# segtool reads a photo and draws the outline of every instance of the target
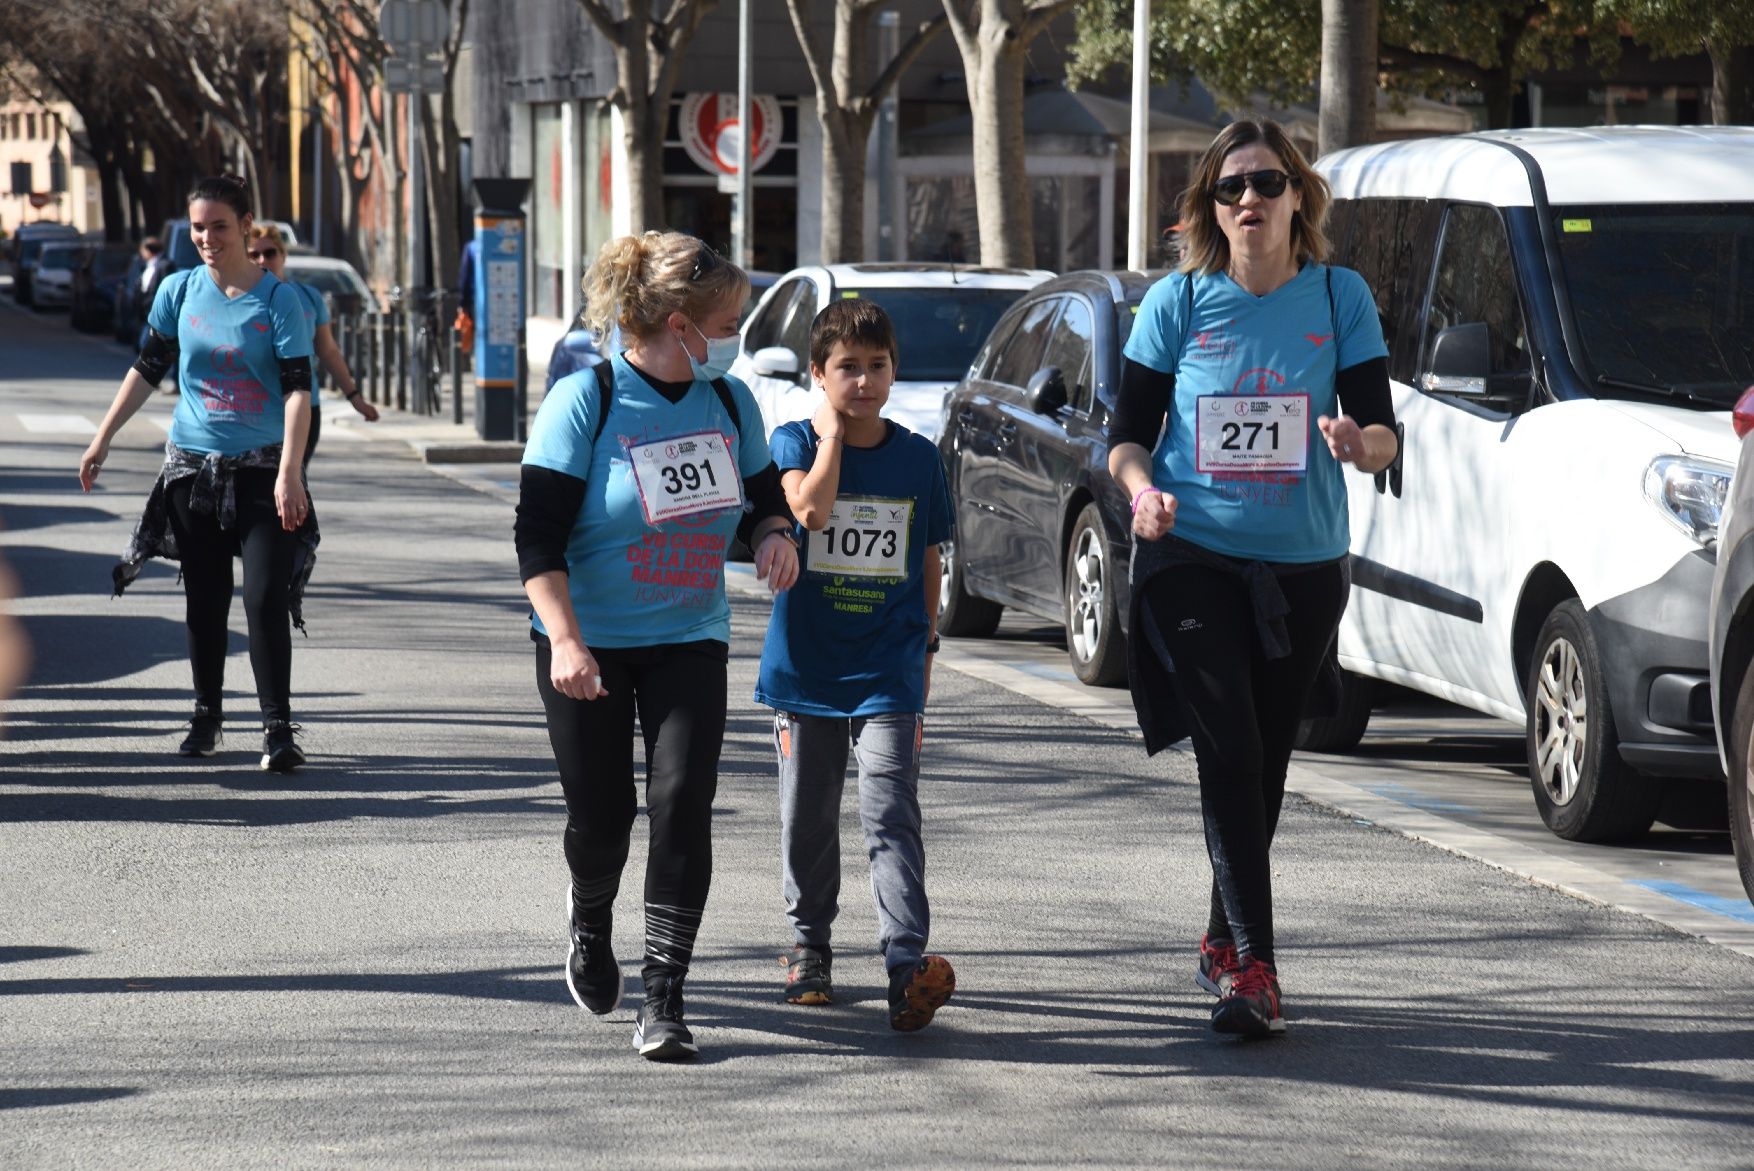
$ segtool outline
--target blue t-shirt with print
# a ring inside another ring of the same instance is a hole
[[[234,455],[281,442],[284,437],[284,399],[278,360],[312,356],[312,333],[298,292],[264,271],[252,289],[228,300],[204,266],[174,273],[166,279],[154,301],[147,321],[151,328],[178,341],[180,393],[169,434],[172,444],[198,454]]]
[[[740,477],[747,478],[771,464],[759,407],[741,380],[725,377],[739,414],[735,423],[709,382],[697,379],[680,401],[673,404],[618,355],[613,358],[614,393],[605,427],[597,438],[600,395],[594,366],[559,381],[543,400],[531,428],[523,462],[584,480],[586,493],[566,547],[570,598],[587,646],[608,648],[658,645],[709,639],[730,642],[730,615],[723,582],[724,565],[742,510],[728,506],[650,524],[630,452],[647,444],[709,433],[725,436]],[[536,631],[547,633],[538,615],[532,617]],[[648,479],[655,498],[663,481]]]
[[[287,282],[299,293],[304,305],[306,319],[311,328],[314,341],[316,327],[331,323],[331,316],[326,300],[320,291],[308,285],[295,282]],[[321,406],[321,395],[313,391],[311,402],[312,410],[317,412]],[[313,377],[313,387],[317,386],[317,379]],[[313,375],[317,374],[314,368]]]
[[[1176,376],[1167,426],[1153,456],[1153,484],[1178,499],[1174,533],[1201,547],[1229,556],[1283,562],[1315,562],[1344,556],[1350,540],[1343,467],[1331,456],[1315,421],[1320,415],[1337,416],[1336,372],[1387,354],[1373,297],[1363,279],[1352,270],[1307,263],[1291,281],[1263,297],[1252,295],[1223,272],[1205,276],[1173,274],[1147,290],[1123,353],[1137,363]],[[1246,459],[1248,442],[1278,435],[1270,421],[1298,409],[1292,396],[1308,396],[1303,412],[1306,447],[1304,469],[1253,470],[1218,461]],[[1209,435],[1204,471],[1198,431],[1203,416]]]
[[[941,458],[934,443],[891,421],[886,439],[873,448],[843,447],[835,511],[852,523],[810,533],[800,525],[793,530],[803,546],[798,584],[776,597],[763,651],[755,696],[758,702],[789,713],[837,717],[919,712],[924,710],[924,657],[929,628],[925,605],[925,551],[952,536],[953,511]],[[813,467],[819,440],[808,421],[794,421],[777,428],[769,441],[779,474]],[[861,553],[872,567],[905,568],[905,576],[871,576],[846,570],[869,568],[858,563]],[[883,558],[889,537],[904,534],[906,543]]]

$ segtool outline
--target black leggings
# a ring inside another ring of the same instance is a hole
[[[220,529],[217,517],[191,512],[189,501],[194,478],[184,478],[169,487],[170,523],[180,556],[185,598],[189,650],[197,702],[216,712],[222,710],[229,613],[233,594],[233,556],[241,556],[249,651],[260,707],[265,720],[290,720],[291,631],[289,597],[297,537],[283,529],[273,500],[277,469],[249,468],[235,472],[236,526],[231,534]]]
[[[575,918],[582,926],[606,923],[619,887],[638,807],[634,780],[633,735],[636,714],[646,748],[646,802],[650,827],[645,886],[647,921],[646,975],[686,973],[712,876],[712,808],[726,720],[728,646],[712,640],[634,648],[593,649],[607,695],[591,701],[571,699],[554,690],[550,678],[552,650],[549,640],[536,636],[537,680],[568,813],[563,845],[574,885]]]
[[[1305,705],[1344,606],[1347,585],[1338,564],[1281,576],[1278,581],[1291,611],[1284,617],[1292,648],[1288,657],[1268,660],[1261,649],[1249,592],[1237,575],[1202,565],[1181,565],[1160,572],[1148,581],[1143,599],[1173,661],[1184,713],[1196,753],[1206,842],[1214,876],[1208,935],[1233,939],[1241,953],[1273,964],[1273,912],[1269,852],[1283,801],[1289,758]]]

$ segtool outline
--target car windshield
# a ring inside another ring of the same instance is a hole
[[[102,277],[121,275],[128,270],[134,255],[129,251],[105,251],[97,252],[93,257],[92,264],[93,274]]]
[[[891,318],[902,352],[898,371],[903,380],[954,382],[962,378],[994,324],[1025,290],[1019,289],[967,288],[868,287],[855,289],[841,288],[840,294],[862,296],[881,306]]]
[[[52,269],[73,269],[79,251],[78,247],[63,245],[49,245],[43,249],[38,267]]]
[[[1693,401],[1703,406],[1729,408],[1754,379],[1754,204],[1638,205],[1554,209],[1564,281],[1589,369],[1586,373],[1605,396],[1660,394]]]
[[[286,271],[287,279],[314,288],[327,295],[359,295],[362,291],[343,270],[328,268],[304,268],[289,265]]]

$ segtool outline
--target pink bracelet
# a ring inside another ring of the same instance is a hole
[[[1146,494],[1161,494],[1161,490],[1154,486],[1151,486],[1141,490],[1133,496],[1131,504],[1131,510],[1136,515],[1140,501]]]

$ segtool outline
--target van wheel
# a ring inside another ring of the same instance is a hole
[[[1371,679],[1341,669],[1338,711],[1334,716],[1305,719],[1299,725],[1294,746],[1301,750],[1325,753],[1347,753],[1357,746],[1367,729],[1373,711],[1373,688]]]
[[[1727,738],[1729,761],[1728,790],[1728,811],[1734,854],[1742,883],[1750,899],[1754,902],[1754,662],[1750,662],[1737,693],[1730,734]]]
[[[967,593],[959,561],[955,555],[954,542],[946,541],[939,545],[941,573],[939,627],[940,634],[967,637],[984,637],[992,634],[999,624],[1004,608],[999,604]]]
[[[1107,537],[1096,505],[1088,503],[1081,511],[1067,547],[1065,579],[1065,614],[1066,644],[1074,671],[1081,681],[1091,686],[1111,686],[1126,680],[1125,642],[1120,629]]]
[[[1527,683],[1526,745],[1534,798],[1543,821],[1559,838],[1589,842],[1623,841],[1647,832],[1661,803],[1662,788],[1626,765],[1618,756],[1618,738],[1601,665],[1600,653],[1583,606],[1570,598],[1551,611],[1539,633]]]

